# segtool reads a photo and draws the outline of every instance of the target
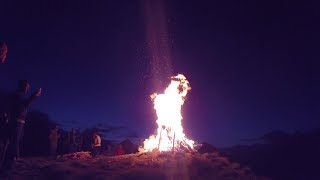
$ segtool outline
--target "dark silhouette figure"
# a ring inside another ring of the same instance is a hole
[[[23,81],[19,81],[18,88],[13,101],[13,109],[11,113],[11,119],[9,125],[10,123],[13,125],[13,129],[16,129],[15,134],[14,141],[13,141],[15,145],[15,154],[16,158],[19,158],[20,154],[20,150],[21,140],[23,133],[26,118],[27,114],[27,110],[31,104],[35,99],[37,97],[41,95],[41,88],[40,88],[32,94],[29,98],[25,98],[26,93],[28,93],[30,89],[30,85],[29,84],[26,80],[21,80]]]
[[[8,128],[9,123],[10,109],[10,105],[12,100],[11,95],[10,93],[2,91],[0,91],[0,139],[1,155],[5,152],[4,150],[8,143],[8,132],[9,126]],[[1,156],[1,160],[3,157],[4,156]]]
[[[8,124],[9,118],[8,113],[4,111],[5,112],[0,113],[0,165],[2,165],[4,160],[5,154],[6,154],[9,143],[8,128]]]
[[[138,145],[133,144],[129,139],[127,139],[125,140],[120,143],[126,154],[129,154],[138,152]]]
[[[4,162],[1,169],[8,173],[12,168],[15,159],[16,160],[20,155],[20,146],[27,114],[27,110],[31,104],[36,98],[37,97],[41,95],[41,88],[34,92],[30,97],[26,98],[25,95],[29,92],[30,88],[30,87],[29,83],[25,80],[21,80],[18,84],[18,88],[16,92],[12,97],[11,106],[9,114],[10,120],[9,118],[8,129],[9,145],[7,151],[5,154]]]
[[[109,156],[113,156],[114,155],[113,151],[112,146],[113,145],[109,144],[108,143],[105,155]]]
[[[69,149],[69,153],[72,153],[80,151],[81,147],[80,149],[81,143],[81,139],[79,131],[73,128],[72,128],[68,135],[68,141]]]
[[[31,111],[33,112],[28,112],[27,118],[27,122],[25,125],[24,129],[22,145],[21,150],[21,156],[48,156],[50,151],[50,142],[48,138],[50,134],[50,130],[57,125],[52,119],[50,119],[49,115],[46,113],[38,111]],[[61,134],[60,131],[62,130],[59,130],[59,134]]]
[[[75,144],[76,150],[77,152],[82,151],[83,139],[81,134],[79,130],[80,129],[76,129],[76,133],[75,140],[76,143]]]
[[[116,149],[115,151],[115,155],[117,156],[126,154],[126,153],[121,144],[119,144]]]
[[[58,131],[59,131],[57,126],[56,126],[50,130],[49,138],[50,144],[50,154],[51,158],[54,158],[55,160],[56,156],[57,148],[59,137],[60,139],[60,135]]]

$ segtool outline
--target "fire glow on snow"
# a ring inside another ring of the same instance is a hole
[[[185,76],[181,74],[177,74],[179,75],[171,77],[171,82],[169,86],[165,90],[164,94],[159,94],[155,93],[150,96],[154,103],[154,108],[158,117],[157,121],[158,127],[156,134],[151,136],[144,141],[144,151],[148,152],[155,149],[161,151],[165,151],[178,150],[182,148],[193,149],[194,141],[187,139],[183,131],[182,122],[181,108],[184,103],[186,95],[191,88]]]

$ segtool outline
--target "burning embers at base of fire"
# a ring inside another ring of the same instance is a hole
[[[178,76],[171,77],[171,82],[163,94],[157,94],[155,93],[150,96],[154,103],[154,108],[158,117],[157,122],[158,126],[156,134],[152,135],[144,141],[144,151],[147,152],[155,150],[161,151],[174,151],[184,149],[189,149],[189,150],[194,148],[194,141],[187,139],[183,131],[182,122],[181,108],[184,103],[186,95],[191,88],[185,76],[181,74],[176,75]]]

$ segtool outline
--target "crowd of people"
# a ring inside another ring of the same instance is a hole
[[[17,89],[8,99],[4,104],[6,105],[0,109],[0,170],[1,176],[8,176],[11,172],[15,163],[20,157],[21,143],[24,132],[24,127],[26,123],[26,118],[29,108],[34,101],[41,95],[42,90],[40,87],[29,96],[27,95],[31,88],[30,83],[26,80],[20,80],[18,83]],[[73,128],[67,135],[67,137],[62,137],[58,126],[55,127],[51,128],[48,136],[49,146],[49,154],[51,158],[55,159],[58,152],[59,147],[65,146],[63,148],[68,150],[59,153],[73,153],[89,149],[84,147],[84,140],[79,131]],[[101,154],[102,142],[101,137],[96,129],[92,134],[90,151],[93,157]],[[107,155],[122,155],[126,153],[120,144],[119,144],[114,152],[111,145],[109,144],[106,149]],[[0,63],[3,64],[7,58],[8,48],[5,42],[0,42]]]
[[[78,152],[85,151],[91,151],[92,157],[102,154],[109,156],[123,155],[127,153],[126,152],[121,144],[116,145],[115,147],[110,143],[105,142],[104,146],[102,146],[102,139],[99,134],[97,129],[94,129],[92,133],[86,134],[81,133],[78,129],[72,128],[70,132],[65,133],[61,135],[57,126],[56,126],[51,129],[49,134],[50,146],[49,150],[51,158],[56,158],[56,154],[65,154]]]

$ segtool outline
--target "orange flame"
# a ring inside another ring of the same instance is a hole
[[[181,108],[184,103],[186,95],[191,88],[185,76],[181,74],[177,74],[179,75],[171,77],[171,83],[166,89],[164,94],[157,94],[155,93],[150,96],[154,103],[154,108],[158,117],[157,121],[158,127],[156,135],[152,135],[144,141],[144,151],[151,151],[155,149],[162,151],[178,150],[182,147],[189,148],[193,149],[194,141],[187,139],[183,131],[182,123],[181,121],[183,118],[181,114]]]

